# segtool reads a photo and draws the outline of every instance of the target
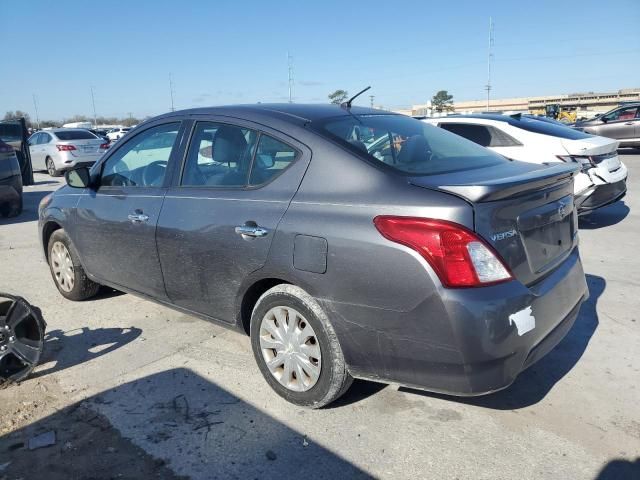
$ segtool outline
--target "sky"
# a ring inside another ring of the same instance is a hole
[[[373,88],[355,103],[368,105],[373,94],[375,105],[395,110],[428,101],[438,90],[447,90],[457,100],[483,99],[486,95],[489,16],[493,18],[492,98],[531,96],[640,87],[640,0],[519,1],[515,0],[421,1],[258,1],[128,0],[90,1],[0,0],[0,40],[4,57],[0,69],[0,111],[23,110],[35,118],[34,94],[40,119],[63,120],[77,114],[93,116],[91,92],[93,88],[97,116],[143,117],[171,110],[170,79],[171,75],[176,109],[223,104],[288,101],[288,51],[292,58],[294,102],[326,103],[328,94],[339,88],[354,93],[369,85]]]

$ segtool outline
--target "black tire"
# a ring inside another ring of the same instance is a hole
[[[302,289],[294,285],[282,284],[274,287],[263,294],[258,300],[252,312],[250,331],[252,348],[255,359],[262,374],[267,382],[275,392],[288,401],[296,405],[314,408],[320,408],[334,401],[346,392],[353,380],[347,369],[343,354],[334,330],[328,318],[316,300]],[[263,357],[260,345],[260,325],[267,312],[277,306],[289,307],[293,308],[302,314],[314,330],[318,341],[321,353],[320,374],[316,384],[308,390],[300,392],[290,390],[280,383],[271,373]]]
[[[47,171],[51,177],[59,177],[62,175],[62,171],[56,169],[53,160],[50,156],[46,158],[46,163]]]
[[[89,279],[80,261],[74,246],[66,233],[63,229],[59,229],[52,234],[49,240],[47,250],[48,255],[47,257],[51,273],[54,283],[63,297],[75,301],[82,301],[95,296],[98,292],[100,285]],[[60,285],[54,272],[52,256],[52,251],[53,247],[56,242],[62,243],[66,248],[72,261],[74,282],[73,287],[70,291],[65,291]]]

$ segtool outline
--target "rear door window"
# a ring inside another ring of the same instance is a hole
[[[297,151],[290,146],[272,137],[262,134],[259,139],[257,149],[251,170],[249,185],[258,185],[266,183],[290,166],[297,157]]]
[[[512,137],[498,128],[490,125],[478,125],[462,123],[442,123],[438,126],[446,130],[461,136],[478,144],[484,147],[501,147],[518,146],[522,144]]]
[[[232,125],[210,122],[199,122],[194,130],[181,181],[182,186],[244,187],[248,184],[249,172],[254,153],[258,134],[254,130]]]
[[[462,171],[496,165],[510,161],[455,134],[412,118],[401,115],[346,115],[312,123],[311,127],[320,134],[337,142],[352,152],[363,156],[372,162],[384,165],[397,171],[414,175],[428,175]]]

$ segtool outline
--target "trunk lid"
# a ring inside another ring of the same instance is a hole
[[[470,202],[475,210],[474,230],[498,252],[517,279],[526,285],[534,283],[548,274],[567,257],[577,242],[577,219],[573,199],[573,177],[579,172],[576,164],[561,164],[549,166],[514,161],[497,166],[443,175],[412,177],[408,180],[413,185],[454,194]]]

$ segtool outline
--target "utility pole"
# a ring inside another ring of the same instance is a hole
[[[373,108],[374,106],[374,100],[375,96],[373,95],[369,95],[370,101],[370,107]]]
[[[488,46],[487,69],[487,83],[485,89],[487,93],[486,110],[489,111],[490,107],[490,102],[491,80],[491,63],[493,55],[492,50],[494,44],[493,27],[492,16],[489,19],[489,41]]]
[[[291,55],[287,52],[288,74],[288,89],[289,103],[293,103],[293,59]]]
[[[96,128],[97,126],[97,117],[96,112],[94,95],[93,86],[90,86],[91,97],[92,101],[93,111],[94,123],[93,127]]]
[[[132,118],[132,112],[128,112],[129,118],[129,126],[131,127],[133,123]]]
[[[36,121],[38,131],[40,129],[40,125],[38,109],[37,103],[36,96],[35,94],[32,94],[33,98],[33,100],[36,116]]]
[[[169,74],[169,84],[170,90],[171,106],[171,110],[172,112],[175,111],[174,104],[174,91],[173,87],[172,76],[170,72]]]

